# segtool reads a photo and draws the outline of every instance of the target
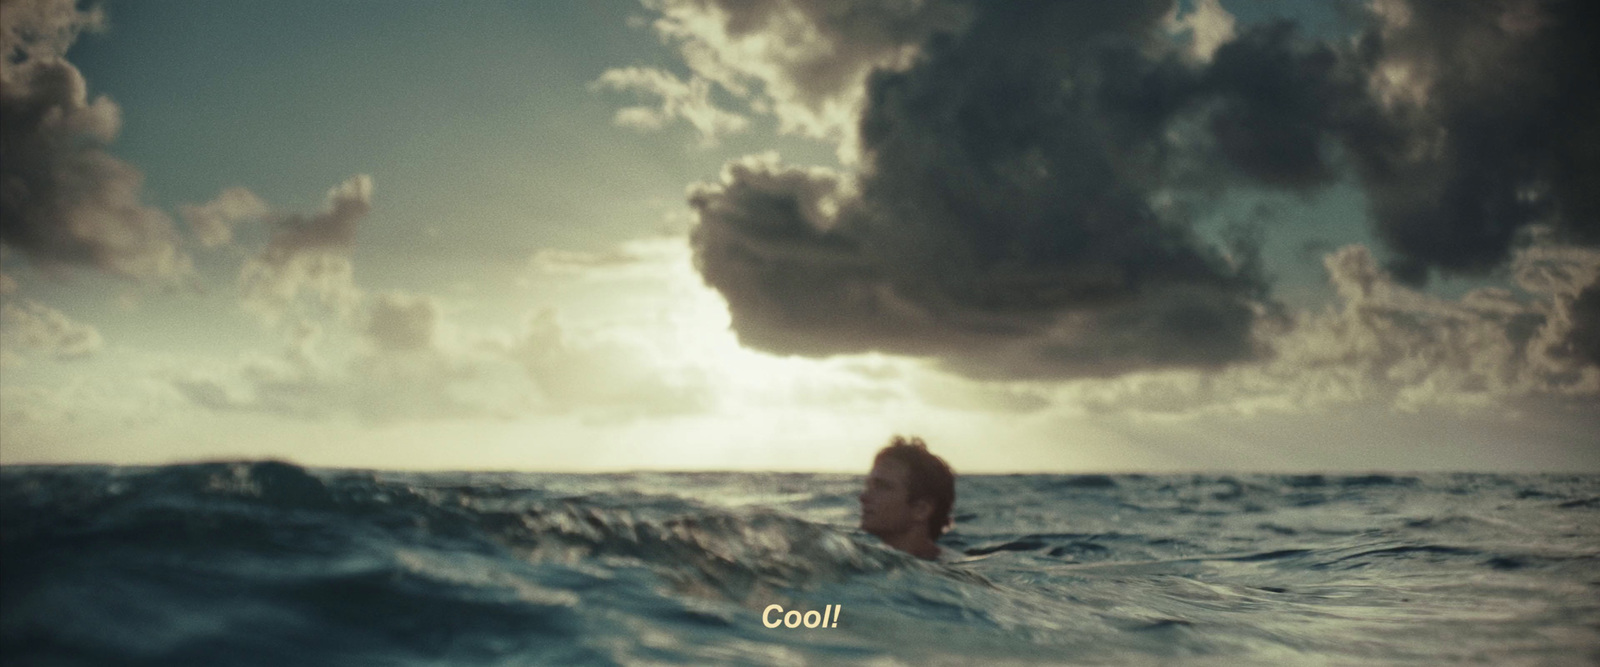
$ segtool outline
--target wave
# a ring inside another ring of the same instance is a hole
[[[276,460],[147,467],[19,467],[0,469],[0,652],[25,664],[291,664],[716,663],[936,661],[1150,663],[1210,656],[1223,663],[1301,656],[1312,662],[1415,662],[1415,641],[1383,638],[1397,626],[1439,639],[1428,645],[1443,661],[1489,659],[1505,637],[1473,626],[1475,607],[1525,610],[1496,626],[1539,637],[1561,627],[1558,655],[1599,646],[1592,592],[1600,573],[1592,511],[1600,478],[1505,476],[1042,475],[963,478],[956,527],[941,543],[967,557],[955,566],[921,561],[885,547],[851,527],[855,476],[754,473],[551,475],[310,470]],[[796,610],[842,609],[838,631],[791,631],[763,626],[760,612],[772,603]],[[1348,636],[1371,636],[1365,650]]]

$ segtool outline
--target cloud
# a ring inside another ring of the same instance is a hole
[[[1185,98],[1208,84],[1173,52],[1147,57],[1141,45],[1163,33],[1163,4],[1005,3],[984,8],[961,37],[936,36],[914,65],[902,71],[879,71],[868,80],[860,135],[861,171],[852,175],[780,166],[775,159],[747,159],[728,165],[720,182],[691,189],[690,204],[700,216],[693,237],[699,266],[708,283],[727,297],[741,342],[763,350],[816,356],[872,350],[937,358],[949,369],[979,378],[1042,378],[1112,375],[1150,367],[1215,367],[1256,356],[1254,332],[1259,314],[1270,307],[1249,247],[1218,248],[1199,239],[1180,210],[1154,206],[1164,189],[1177,183],[1166,121],[1184,109]]]
[[[10,64],[36,59],[62,58],[83,30],[98,31],[105,28],[106,18],[102,9],[96,8],[89,11],[81,11],[76,8],[76,2],[57,0],[3,0],[4,12],[0,12],[0,47]]]
[[[652,68],[630,67],[607,70],[592,84],[592,88],[625,91],[631,90],[641,94],[660,98],[660,108],[644,106],[627,107],[618,111],[613,119],[617,125],[642,130],[656,130],[675,119],[682,119],[694,127],[700,134],[704,144],[714,144],[718,136],[739,132],[749,127],[746,117],[719,108],[710,100],[711,82],[695,75],[686,83],[671,73]]]
[[[1561,245],[1547,240],[1540,242],[1544,228],[1535,228],[1533,244],[1517,251],[1512,264],[1513,279],[1518,287],[1530,293],[1549,299],[1552,304],[1543,311],[1548,321],[1539,340],[1543,354],[1550,359],[1546,365],[1560,369],[1564,363],[1581,363],[1586,360],[1589,364],[1600,365],[1600,249]]]
[[[330,190],[323,211],[310,217],[295,215],[275,221],[272,238],[259,255],[247,261],[241,269],[239,280],[244,306],[271,321],[277,319],[302,291],[314,293],[325,303],[343,312],[351,312],[359,298],[359,292],[353,282],[353,265],[350,258],[358,222],[370,212],[373,184],[369,175],[356,175]]]
[[[907,395],[856,366],[860,360],[829,362],[777,357],[741,348],[729,330],[727,305],[720,295],[707,287],[694,267],[687,237],[651,237],[631,240],[598,252],[541,249],[532,259],[529,279],[560,285],[567,305],[558,319],[553,312],[534,313],[517,337],[502,347],[544,391],[558,393],[544,405],[547,409],[593,416],[677,415],[710,411],[742,419],[751,410],[821,405],[836,411],[871,410]]]
[[[598,252],[545,248],[536,251],[528,262],[533,275],[547,277],[574,277],[587,279],[634,278],[658,281],[687,259],[689,253],[683,239],[678,237],[661,237],[631,240]]]
[[[1589,285],[1574,297],[1569,313],[1571,320],[1571,329],[1566,341],[1574,354],[1579,355],[1595,364],[1600,365],[1600,281]]]
[[[436,301],[430,296],[391,291],[375,298],[367,306],[355,351],[342,358],[330,356],[321,349],[327,332],[317,323],[300,319],[287,328],[284,348],[276,354],[251,353],[235,364],[207,371],[188,370],[171,373],[168,382],[193,404],[214,411],[255,412],[311,420],[352,416],[368,423],[389,423],[399,421],[509,416],[519,409],[520,396],[481,386],[492,360],[446,344],[443,332],[449,328]]]
[[[180,213],[203,247],[212,248],[230,243],[233,237],[232,226],[240,221],[263,218],[271,211],[263,201],[247,188],[237,186],[224,189],[214,200],[198,205],[185,205],[180,208]]]
[[[528,316],[519,337],[502,347],[503,354],[520,365],[540,388],[548,406],[558,411],[578,410],[626,417],[648,415],[659,416],[699,412],[711,408],[711,397],[704,375],[696,368],[662,363],[646,344],[617,335],[607,336],[594,335],[574,336],[563,330],[553,311],[542,310]]]
[[[289,215],[272,220],[272,234],[266,245],[240,268],[239,281],[242,306],[274,325],[291,316],[284,330],[287,344],[279,354],[251,354],[239,363],[207,373],[183,372],[172,373],[168,382],[191,403],[211,410],[267,413],[306,419],[353,415],[365,421],[386,422],[398,419],[479,416],[493,412],[493,408],[456,396],[455,388],[475,375],[472,361],[442,346],[443,315],[437,301],[430,296],[394,291],[368,298],[354,283],[353,252],[358,223],[371,211],[372,177],[357,174],[329,190],[322,210],[313,215]],[[229,242],[233,221],[266,215],[270,209],[249,190],[235,186],[205,205],[185,207],[184,214],[200,235],[221,244]],[[312,314],[292,311],[302,294],[310,294],[334,311],[341,335],[356,334],[355,352],[339,360],[327,361],[318,350],[325,331]]]
[[[1248,183],[1305,192],[1337,181],[1342,167],[1335,158],[1339,130],[1352,122],[1348,117],[1366,109],[1363,91],[1352,82],[1340,53],[1329,45],[1304,39],[1291,23],[1274,23],[1252,26],[1215,49],[1210,62],[1187,84],[1183,75],[1171,77],[1165,84],[1145,80],[1146,90],[1133,89],[1131,101],[1163,99],[1199,116],[1194,120],[1204,129],[1191,138],[1202,149],[1172,157],[1194,161],[1184,167],[1206,172],[1222,167]],[[1189,118],[1183,113],[1167,117],[1168,128],[1177,129]],[[1238,185],[1238,181],[1219,180],[1212,176],[1213,183],[1226,186]]]
[[[89,100],[85,79],[64,55],[80,32],[104,27],[103,13],[78,11],[73,0],[5,0],[0,7],[0,147],[0,220],[0,242],[43,266],[87,266],[135,279],[173,279],[191,272],[191,260],[179,249],[179,239],[168,216],[142,202],[142,175],[135,167],[109,154],[105,148],[115,139],[120,127],[119,108],[105,95]]]
[[[1109,381],[1081,383],[1066,390],[1067,397],[1093,411],[1162,415],[1289,413],[1324,410],[1341,405],[1378,405],[1403,414],[1438,408],[1460,412],[1514,412],[1527,401],[1588,406],[1600,392],[1600,366],[1583,346],[1594,339],[1577,337],[1589,312],[1583,310],[1600,272],[1600,251],[1545,245],[1521,250],[1512,261],[1521,295],[1503,288],[1479,288],[1452,301],[1408,288],[1380,266],[1367,248],[1357,245],[1338,249],[1324,257],[1330,283],[1339,295],[1337,303],[1323,311],[1298,313],[1291,324],[1269,338],[1273,354],[1258,363],[1238,365],[1219,373],[1145,373]]]
[[[905,67],[916,54],[918,46],[933,32],[956,29],[966,20],[967,10],[958,3],[939,0],[908,2],[866,3],[843,0],[785,0],[774,2],[747,2],[727,0],[646,0],[646,5],[661,15],[652,25],[663,40],[676,46],[697,79],[715,82],[735,96],[748,100],[755,111],[776,115],[780,131],[833,139],[851,136],[863,96],[862,81],[876,68]]]
[[[534,412],[575,415],[586,419],[684,415],[714,408],[705,360],[662,347],[699,334],[677,329],[676,316],[697,315],[703,304],[684,304],[682,290],[693,286],[696,295],[713,301],[690,267],[683,238],[634,240],[602,252],[541,250],[529,261],[535,277],[607,285],[616,279],[658,290],[641,299],[630,293],[623,316],[573,332],[558,324],[554,311],[541,311],[516,332],[462,329],[450,322],[445,305],[436,296],[398,291],[353,296],[347,313],[325,326],[302,314],[289,320],[285,348],[274,354],[252,354],[238,362],[207,370],[185,369],[169,373],[168,382],[192,404],[209,410],[265,413],[307,420],[327,420],[349,415],[368,422],[519,416]],[[298,243],[302,246],[342,248],[349,243],[349,229],[334,242]],[[313,223],[291,226],[298,231]]]
[[[0,448],[0,466],[15,463],[69,463],[126,461],[128,456],[149,455],[149,443],[171,441],[170,429],[177,425],[179,398],[164,382],[125,373],[91,374],[65,370],[51,375],[50,382],[10,382],[0,385],[0,419],[5,437]]]
[[[205,370],[189,368],[170,374],[169,383],[185,398],[197,406],[216,411],[256,412],[304,418],[323,417],[338,413],[348,405],[340,386],[343,381],[319,357],[317,349],[323,334],[322,328],[313,322],[301,319],[288,328],[286,344],[281,353],[273,355],[251,353],[230,368]]]
[[[1202,62],[1211,60],[1217,48],[1235,37],[1236,19],[1216,0],[1198,0],[1188,13],[1178,16],[1179,8],[1175,2],[1167,19],[1169,32],[1189,35],[1190,41],[1189,54],[1194,60]]]
[[[818,356],[873,350],[933,358],[948,369],[979,379],[1055,379],[1177,369],[1217,369],[1259,360],[1284,313],[1271,296],[1250,234],[1213,242],[1193,222],[1225,193],[1244,186],[1307,193],[1353,175],[1367,193],[1377,234],[1393,258],[1388,273],[1413,284],[1433,268],[1460,273],[1503,267],[1538,226],[1560,243],[1588,249],[1598,241],[1600,154],[1591,119],[1600,115],[1597,73],[1581,65],[1594,19],[1572,4],[1474,2],[1459,11],[1397,0],[1376,3],[1355,43],[1309,39],[1287,21],[1238,26],[1218,3],[1203,2],[1180,18],[1172,1],[1127,3],[1010,2],[939,7],[958,21],[869,35],[838,29],[823,3],[750,3],[735,11],[714,3],[663,3],[657,29],[678,40],[691,69],[736,91],[740,81],[789,82],[794,102],[851,98],[850,172],[782,165],[774,156],[747,157],[728,164],[719,182],[691,186],[696,263],[708,283],[726,296],[740,341],[759,350]],[[850,43],[851,64],[823,69],[843,75],[804,80],[806,58],[770,56],[778,44]],[[764,55],[739,68],[724,61],[740,50]],[[875,57],[892,51],[906,56],[890,65]],[[1578,317],[1590,311],[1591,298],[1575,300]]]
[[[8,300],[0,301],[0,351],[7,351],[13,359],[21,355],[17,351],[38,352],[60,359],[75,359],[90,356],[101,350],[104,344],[102,336],[94,326],[75,321],[60,311],[35,301],[24,299],[16,301]]]
[[[1581,3],[1528,0],[1481,0],[1444,4],[1398,0],[1378,0],[1371,4],[1371,24],[1349,56],[1366,103],[1339,131],[1368,195],[1377,234],[1398,256],[1393,268],[1409,283],[1423,281],[1431,268],[1459,274],[1481,274],[1505,264],[1531,225],[1549,226],[1568,242],[1591,247],[1600,244],[1600,138],[1593,119],[1600,116],[1600,72],[1582,63],[1594,60],[1593,36],[1600,28],[1597,14]]]
[[[424,350],[434,347],[441,314],[437,302],[429,297],[398,292],[391,292],[378,296],[369,308],[366,336],[381,350],[401,352]]]

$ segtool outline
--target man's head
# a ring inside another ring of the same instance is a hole
[[[944,460],[928,451],[922,439],[895,436],[891,443],[877,453],[864,489],[858,498],[862,512],[860,528],[891,543],[908,538],[935,540],[950,523],[950,513],[955,499],[954,474]]]

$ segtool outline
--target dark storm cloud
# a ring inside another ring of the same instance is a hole
[[[5,0],[0,3],[0,242],[43,265],[85,265],[136,278],[172,277],[189,271],[189,259],[179,250],[176,233],[167,215],[142,203],[142,173],[104,150],[118,133],[120,121],[118,106],[104,96],[89,100],[85,79],[63,56],[80,31],[104,25],[102,14],[78,11],[71,0]]]
[[[746,158],[725,168],[721,182],[693,187],[689,201],[700,217],[692,237],[701,274],[729,301],[734,327],[745,344],[775,352],[822,355],[873,350],[934,357],[959,372],[984,377],[1067,377],[1175,367],[1214,367],[1262,356],[1261,319],[1274,310],[1248,234],[1227,249],[1205,240],[1190,227],[1196,212],[1228,187],[1251,186],[1306,192],[1341,179],[1352,168],[1367,192],[1377,233],[1393,250],[1400,279],[1415,279],[1429,269],[1479,271],[1503,265],[1522,231],[1537,223],[1570,242],[1595,242],[1596,71],[1581,68],[1593,22],[1579,4],[1477,3],[1416,8],[1402,2],[1376,2],[1358,41],[1317,42],[1284,22],[1253,25],[1212,49],[1173,40],[1172,2],[1057,2],[976,4],[964,30],[934,33],[911,64],[867,77],[859,126],[860,170],[850,175],[780,165],[775,158]]]
[[[1460,273],[1481,273],[1502,265],[1528,225],[1550,224],[1569,241],[1589,246],[1600,242],[1600,117],[1600,70],[1592,66],[1600,54],[1594,36],[1600,33],[1599,13],[1591,2],[1477,0],[1447,3],[1379,2],[1373,4],[1373,22],[1350,57],[1369,84],[1371,114],[1341,133],[1366,187],[1378,235],[1399,255],[1398,276],[1416,282],[1431,268]]]
[[[729,166],[720,185],[698,188],[690,198],[701,219],[694,235],[698,263],[708,282],[726,295],[741,341],[768,350],[807,354],[879,350],[936,357],[957,370],[978,376],[1045,377],[1112,374],[1149,366],[1213,366],[1255,355],[1251,332],[1264,288],[1244,248],[1232,257],[1198,240],[1186,224],[1151,205],[1161,188],[1180,175],[1168,157],[1167,122],[1208,85],[1173,49],[1151,56],[1169,6],[1161,3],[1004,4],[986,8],[964,35],[934,38],[919,63],[903,72],[881,72],[869,80],[860,144],[865,166],[859,180],[848,184],[827,173],[752,160]]]
[[[1415,285],[1426,281],[1431,271],[1479,275],[1505,266],[1516,250],[1539,237],[1590,249],[1600,243],[1600,122],[1600,71],[1591,65],[1600,55],[1593,36],[1600,31],[1600,13],[1592,3],[1520,0],[1476,0],[1446,3],[1384,1],[1371,4],[1372,22],[1351,54],[1349,68],[1366,82],[1364,105],[1337,132],[1367,191],[1375,233],[1395,255],[1390,265],[1397,278]],[[1596,297],[1592,286],[1573,302],[1575,324],[1562,347],[1591,362],[1600,361],[1592,336]]]
[[[1210,95],[1215,110],[1206,121],[1210,136],[1223,159],[1216,162],[1231,166],[1246,178],[1268,186],[1301,189],[1327,184],[1338,176],[1329,151],[1330,128],[1343,121],[1348,97],[1355,90],[1350,78],[1340,71],[1337,55],[1328,46],[1304,41],[1291,23],[1278,23],[1256,27],[1218,49],[1213,62],[1201,77],[1202,93]]]

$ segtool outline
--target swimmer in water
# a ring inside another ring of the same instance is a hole
[[[957,554],[944,553],[934,540],[951,526],[950,516],[955,498],[954,473],[943,459],[931,453],[921,439],[895,436],[890,444],[876,454],[873,466],[867,477],[864,489],[858,497],[861,507],[860,528],[890,546],[927,560],[946,560]]]

